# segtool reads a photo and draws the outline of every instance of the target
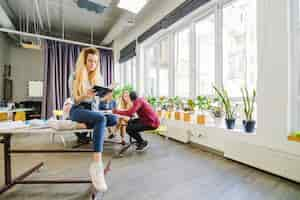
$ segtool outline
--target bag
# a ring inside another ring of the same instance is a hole
[[[92,103],[84,102],[80,102],[82,103],[78,104],[78,108],[79,107],[83,109],[92,110]]]

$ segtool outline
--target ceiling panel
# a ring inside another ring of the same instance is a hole
[[[99,14],[93,12],[86,9],[80,8],[77,5],[76,0],[37,0],[40,14],[42,19],[44,28],[43,31],[46,32],[50,31],[57,35],[61,34],[62,30],[62,19],[64,19],[64,23],[65,33],[69,38],[68,39],[84,39],[88,41],[92,29],[94,33],[94,39],[101,41],[104,37],[109,31],[114,24],[119,18],[122,13],[127,12],[116,7],[118,0],[112,0],[110,7],[106,8],[103,13]],[[19,17],[26,19],[26,17],[32,22],[38,22],[37,12],[35,4],[35,0],[6,0],[8,5],[15,14],[17,19],[13,20],[19,22]],[[48,25],[48,21],[47,12],[49,17],[49,21],[51,25],[51,30]],[[97,2],[105,1],[107,4],[108,0],[97,0]],[[47,4],[48,6],[48,13],[47,10]]]

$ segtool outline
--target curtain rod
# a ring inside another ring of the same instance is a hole
[[[103,46],[95,45],[87,43],[80,42],[76,41],[63,39],[54,37],[31,33],[19,31],[14,30],[5,28],[0,28],[0,32],[2,32],[14,34],[37,38],[50,40],[62,42],[66,43],[79,45],[84,46],[88,46],[102,49],[111,50],[113,49],[108,47]]]

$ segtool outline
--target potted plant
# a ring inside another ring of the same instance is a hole
[[[225,110],[225,120],[227,129],[234,129],[235,125],[235,120],[236,122],[235,115],[235,110],[229,97],[227,92],[224,88],[221,90],[219,89],[215,86],[213,86],[213,87],[217,94],[219,98],[220,98]]]
[[[187,102],[187,108],[184,109],[185,113],[184,111],[184,121],[187,122],[191,122],[192,120],[192,116],[195,110],[196,104],[194,100],[192,99],[188,99]]]
[[[148,96],[147,98],[146,96],[147,101],[152,107],[155,111],[157,107],[157,99],[156,98],[152,96]],[[157,113],[160,118],[162,115],[162,114],[161,110],[157,110]]]
[[[210,109],[215,119],[216,118],[222,118],[223,114],[223,108],[222,103],[219,97],[215,97],[215,99],[214,97],[211,104],[211,108]]]
[[[165,113],[165,118],[167,119],[171,119],[171,118],[173,115],[175,109],[175,105],[174,98],[168,98],[166,103],[167,107],[167,109]]]
[[[209,110],[211,105],[211,102],[209,98],[205,96],[198,96],[197,99],[197,105],[200,112],[199,114],[198,112],[197,119],[197,123],[201,125],[204,125],[205,124],[207,120],[206,119],[205,110]]]
[[[254,132],[255,128],[256,121],[254,120],[253,119],[254,105],[256,97],[256,93],[255,89],[253,89],[252,96],[251,98],[250,96],[247,88],[243,88],[241,89],[243,101],[243,108],[245,116],[245,118],[247,119],[243,120],[243,124],[246,132],[250,133]]]
[[[175,116],[175,120],[181,120],[182,118],[182,116],[183,102],[178,96],[174,97],[174,101],[176,106]]]

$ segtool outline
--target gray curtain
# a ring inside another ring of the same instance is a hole
[[[64,43],[55,41],[45,40],[43,44],[43,51],[44,73],[44,93],[42,111],[42,117],[47,118],[51,117],[53,110],[58,109],[62,109],[64,100],[71,96],[68,84],[68,80],[70,75],[75,71],[75,66],[76,60],[80,52],[83,47],[81,46],[69,44]],[[113,59],[113,55],[112,51],[108,50],[103,50],[99,49],[100,53],[101,70],[104,80],[105,85],[110,84],[113,80],[114,68]]]

